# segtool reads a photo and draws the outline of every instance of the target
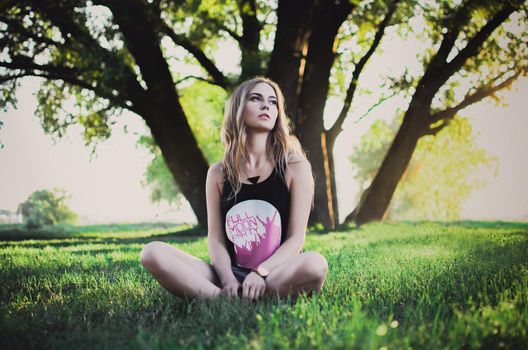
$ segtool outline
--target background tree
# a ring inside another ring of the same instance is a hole
[[[45,225],[53,225],[61,223],[74,223],[77,219],[77,214],[72,211],[65,203],[66,200],[72,196],[66,195],[65,191],[57,188],[50,190],[41,190],[33,192],[25,201],[19,204],[17,211],[18,214],[22,214],[24,223],[28,228],[32,229],[41,227]]]
[[[371,184],[363,193],[357,207],[347,217],[345,221],[360,224],[383,218],[398,184],[406,170],[420,138],[429,135],[434,136],[451,122],[460,110],[487,97],[492,96],[499,90],[510,87],[512,82],[519,76],[527,74],[528,60],[526,43],[528,38],[526,30],[511,28],[512,24],[526,28],[527,18],[526,5],[521,1],[489,1],[467,0],[460,3],[447,2],[422,5],[424,17],[430,29],[423,31],[432,46],[422,57],[423,73],[420,77],[405,78],[403,85],[412,96],[402,123]],[[513,16],[512,22],[506,21]]]
[[[496,159],[488,155],[486,151],[475,145],[475,140],[470,123],[466,118],[458,117],[435,137],[429,136],[423,138],[419,141],[410,163],[403,176],[389,208],[385,214],[386,218],[392,219],[423,220],[455,220],[460,218],[463,200],[469,196],[471,192],[480,188],[485,184],[485,180],[482,169],[491,170],[494,166],[497,173],[497,166]],[[356,151],[350,158],[356,169],[355,179],[360,183],[360,193],[369,186],[401,123],[402,118],[395,118],[391,124],[378,119],[362,137]]]

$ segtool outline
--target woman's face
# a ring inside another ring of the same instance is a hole
[[[244,114],[244,120],[247,128],[257,131],[266,131],[268,132],[272,130],[276,122],[278,115],[278,100],[274,90],[268,83],[257,83],[249,92],[245,103]]]

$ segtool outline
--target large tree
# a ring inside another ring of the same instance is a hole
[[[298,121],[297,131],[310,153],[316,174],[322,169],[323,159],[319,143],[323,109],[334,52],[333,46],[336,33],[354,5],[346,1],[279,1],[277,10],[274,3],[262,3],[250,0],[212,2],[192,1],[146,1],[142,0],[48,1],[27,0],[23,1],[2,1],[0,11],[2,59],[0,65],[4,68],[2,76],[3,104],[14,103],[13,91],[23,76],[37,76],[46,79],[39,90],[40,101],[38,111],[46,131],[61,136],[69,125],[80,122],[84,127],[87,142],[110,136],[109,120],[123,109],[133,111],[144,119],[182,193],[189,201],[201,225],[206,223],[204,184],[208,164],[192,132],[179,99],[177,84],[181,77],[171,69],[170,62],[184,61],[186,57],[173,57],[164,38],[170,38],[173,44],[185,49],[203,72],[198,77],[229,91],[239,82],[254,75],[269,74],[285,87],[288,106]],[[218,39],[232,38],[239,45],[241,54],[241,73],[235,77],[223,74],[211,57]],[[317,176],[316,210],[312,218],[329,226],[328,201],[325,176]],[[274,13],[277,27],[273,52],[261,48],[261,41],[272,33]],[[74,113],[63,107],[72,97],[77,107]],[[320,124],[312,129],[310,124]],[[308,43],[312,50],[306,50]]]
[[[506,88],[521,74],[527,74],[526,30],[515,34],[505,28],[503,24],[514,14],[519,15],[515,21],[526,24],[526,8],[522,1],[490,1],[468,0],[454,5],[446,2],[436,10],[437,16],[428,16],[427,21],[433,29],[429,32],[433,47],[423,57],[424,67],[422,75],[409,84],[414,92],[399,129],[378,171],[371,184],[363,193],[356,209],[347,216],[346,220],[361,224],[374,220],[380,220],[384,217],[398,183],[406,170],[420,138],[429,135],[435,135],[447,126],[460,110],[487,97],[492,96],[499,90]],[[462,97],[458,99],[455,93],[457,87],[465,77],[467,87],[462,86]],[[436,13],[434,8],[424,8],[426,14]]]
[[[110,10],[111,14],[104,16],[91,10],[96,5],[86,1],[3,1],[1,11],[2,33],[1,44],[5,58],[0,63],[8,72],[2,76],[2,81],[16,84],[19,78],[25,76],[38,76],[46,79],[39,92],[40,99],[39,112],[46,130],[60,135],[68,125],[78,122],[85,126],[85,136],[90,140],[95,137],[108,137],[108,118],[125,108],[142,116],[163,153],[165,160],[181,190],[192,206],[200,224],[204,224],[206,220],[204,185],[208,165],[192,133],[179,100],[175,84],[161,46],[163,23],[157,4],[134,0],[125,2],[115,1],[95,2]],[[72,96],[80,107],[77,113],[68,113],[64,120],[59,120],[62,105]],[[13,89],[3,84],[4,91]]]

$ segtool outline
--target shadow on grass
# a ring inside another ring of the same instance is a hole
[[[121,245],[134,244],[146,244],[150,242],[155,241],[182,243],[187,243],[196,242],[204,237],[197,237],[181,235],[177,233],[169,233],[167,234],[163,234],[146,237],[134,238],[86,238],[66,240],[57,242],[53,242],[49,240],[43,240],[38,242],[24,243],[23,248],[35,248],[40,249],[48,247],[60,248],[63,247],[79,246],[95,244],[103,245],[108,244],[117,244]],[[0,248],[5,248],[10,242],[5,243],[0,243]],[[123,248],[117,248],[113,249],[107,249],[110,251],[117,251],[125,249]],[[87,248],[86,252],[91,252]]]
[[[88,226],[76,229],[68,226],[54,226],[33,230],[29,230],[20,225],[13,225],[0,227],[0,241],[52,240],[72,240],[69,242],[37,243],[36,246],[56,245],[56,246],[77,244],[81,242],[86,243],[96,242],[103,243],[114,243],[118,242],[123,243],[139,243],[146,242],[157,239],[172,240],[188,239],[193,238],[197,239],[207,236],[203,228],[196,226],[189,228],[185,225],[180,225],[180,228],[173,224],[170,227],[165,224],[138,224],[136,225],[102,225],[103,229],[98,226]],[[133,237],[120,237],[114,235],[122,232],[128,234],[132,231],[140,232],[145,230],[145,236]],[[159,234],[148,234],[148,230],[171,228],[175,230]],[[104,233],[115,234],[110,237],[104,237]],[[96,233],[98,236],[91,235]]]
[[[42,242],[31,243],[27,242],[23,243],[24,247],[33,247],[37,248],[49,246],[55,247],[94,243],[102,244],[109,243],[125,244],[136,243],[146,243],[157,240],[165,241],[190,242],[198,240],[207,236],[207,230],[198,226],[188,227],[187,225],[183,225],[179,228],[173,224],[157,223],[153,224],[149,223],[140,223],[134,224],[117,225],[119,224],[83,226],[80,227],[68,225],[63,225],[51,226],[33,230],[26,229],[21,225],[0,225],[0,247],[8,245],[2,242],[20,242],[32,240],[37,240]],[[333,230],[325,229],[319,225],[310,226],[307,230],[309,234],[328,234],[334,232],[348,232],[359,230],[359,226],[351,225],[342,225]],[[131,230],[139,232],[145,230],[145,236],[133,237],[120,237],[115,235],[123,232],[129,234]],[[148,234],[148,230],[169,228],[174,225],[174,231],[157,234]],[[61,242],[45,242],[53,240],[64,240]],[[104,233],[112,234],[111,237],[104,237]]]
[[[356,231],[360,230],[361,228],[360,226],[353,223],[349,223],[351,224],[344,224],[336,225],[338,226],[334,229],[328,229],[324,228],[321,224],[312,225],[308,227],[307,231],[311,233],[318,234],[325,234],[334,233],[332,232],[340,233]]]

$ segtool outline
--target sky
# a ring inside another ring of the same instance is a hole
[[[0,113],[0,119],[5,124],[0,130],[0,142],[5,145],[0,151],[0,209],[16,210],[17,206],[36,190],[60,187],[72,196],[67,204],[80,215],[80,223],[98,223],[156,221],[195,222],[194,214],[186,202],[178,212],[166,205],[152,204],[149,199],[149,190],[141,185],[146,167],[152,158],[148,151],[135,145],[139,136],[149,132],[141,118],[131,113],[122,114],[112,129],[112,138],[99,144],[96,155],[92,158],[82,139],[80,126],[69,128],[65,137],[54,144],[50,136],[45,135],[34,113],[37,103],[34,94],[40,85],[37,78],[24,78],[18,93],[18,109]],[[526,115],[528,91],[528,78],[521,78],[513,86],[512,90],[499,93],[507,107],[495,106],[494,102],[484,101],[464,109],[460,114],[471,121],[478,145],[499,160],[499,174],[495,177],[488,173],[486,186],[472,194],[464,203],[461,215],[463,219],[486,220],[528,220],[528,160],[525,152],[528,148],[528,119]],[[344,130],[338,139],[335,150],[336,173],[341,220],[353,209],[356,203],[358,184],[353,181],[354,170],[348,158],[364,133],[376,119],[391,120],[396,109],[405,106],[405,101],[397,96],[384,103],[365,118],[359,118],[375,102],[376,94],[356,97],[349,117],[344,125]],[[383,74],[399,74],[402,68],[413,62],[421,47],[400,42],[394,39],[385,41],[378,54],[373,57],[360,81],[360,87],[376,89]],[[237,72],[240,54],[226,43],[216,54],[215,61],[224,71]],[[325,112],[325,124],[329,125],[341,106],[340,99],[333,97],[328,100]],[[390,61],[383,55],[390,51]],[[128,132],[123,132],[126,124]]]

